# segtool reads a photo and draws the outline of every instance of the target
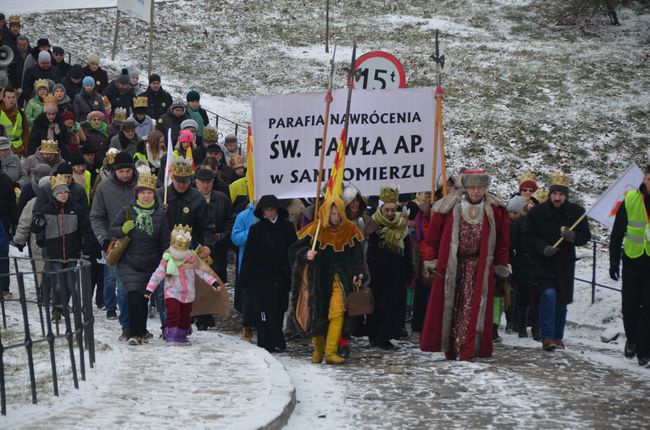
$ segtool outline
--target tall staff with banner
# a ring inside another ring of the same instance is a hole
[[[445,61],[445,57],[441,53],[439,41],[439,33],[436,29],[435,44],[435,53],[429,58],[436,63],[436,69],[437,77],[435,94],[436,104],[436,109],[434,127],[433,171],[431,191],[432,189],[432,201],[435,201],[436,187],[436,183],[438,176],[437,166],[439,161],[441,165],[442,189],[442,196],[447,195],[447,181],[444,142],[444,131],[442,123],[442,104],[443,90],[441,86],[441,76]]]

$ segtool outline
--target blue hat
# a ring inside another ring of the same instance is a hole
[[[90,85],[95,86],[95,82],[94,78],[90,76],[85,76],[87,77],[84,77],[82,82],[83,86]]]

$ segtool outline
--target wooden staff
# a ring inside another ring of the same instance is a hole
[[[586,217],[587,213],[585,212],[580,216],[568,230],[571,231],[573,231],[576,226]],[[564,237],[560,237],[555,243],[553,246],[553,248],[557,248],[562,242],[564,239]]]

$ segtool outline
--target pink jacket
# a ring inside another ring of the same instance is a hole
[[[186,261],[179,268],[179,276],[166,276],[167,261],[162,258],[159,265],[151,277],[146,289],[153,293],[164,278],[164,299],[172,298],[177,300],[182,303],[192,303],[195,299],[195,276],[199,276],[202,279],[209,285],[217,281],[217,278],[206,272],[195,267],[196,258],[190,255]]]

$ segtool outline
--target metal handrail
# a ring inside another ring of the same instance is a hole
[[[595,297],[596,287],[608,289],[614,291],[620,292],[622,290],[617,288],[605,285],[598,283],[596,279],[597,277],[596,271],[597,263],[597,249],[598,245],[609,246],[609,242],[594,239],[589,240],[592,244],[592,275],[591,280],[582,279],[574,276],[574,280],[586,283],[591,284],[591,304],[595,304]]]

